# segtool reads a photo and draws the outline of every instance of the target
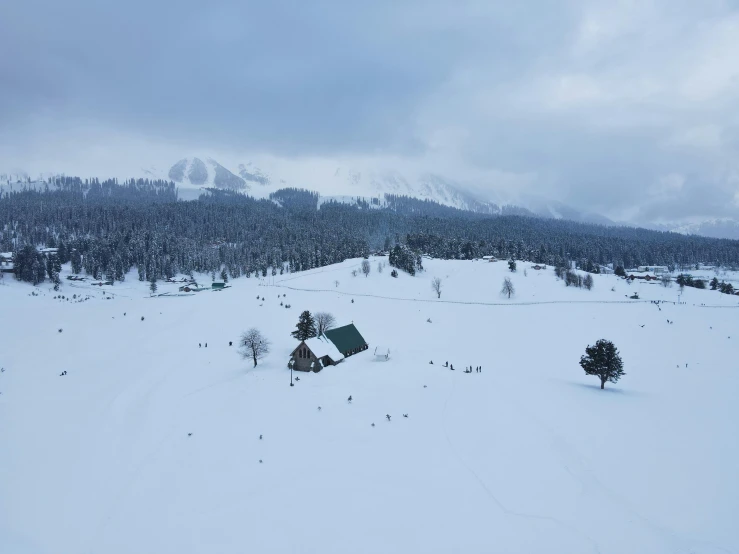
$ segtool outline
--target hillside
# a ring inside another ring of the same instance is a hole
[[[513,277],[517,294],[509,301],[498,294],[503,277],[511,275],[503,262],[424,260],[426,271],[413,278],[378,272],[375,257],[369,277],[351,276],[361,260],[265,279],[235,279],[226,290],[178,297],[177,285],[160,283],[156,298],[133,274],[110,288],[63,280],[62,292],[4,279],[0,300],[13,321],[0,335],[0,460],[0,551],[20,554],[206,552],[317,552],[620,553],[628,552],[713,554],[739,551],[735,516],[739,511],[739,446],[735,437],[737,374],[736,297],[687,288],[677,306],[677,290],[597,274],[593,291],[565,288],[549,269],[538,272],[522,261]],[[317,374],[302,374],[292,388],[286,362],[296,343],[289,334],[304,309],[333,312],[339,324],[354,322],[371,348]],[[614,341],[624,358],[626,377],[604,390],[577,365],[585,346],[604,336]],[[254,325],[273,343],[270,355],[254,369],[228,344]],[[378,344],[391,349],[389,362],[374,361],[373,350]],[[442,298],[438,301],[429,284],[434,275],[443,279]],[[482,366],[482,373],[463,374],[469,365]],[[626,300],[636,289],[644,302]]]

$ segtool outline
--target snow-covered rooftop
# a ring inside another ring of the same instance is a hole
[[[336,363],[345,357],[338,350],[334,344],[323,335],[319,337],[310,338],[304,341],[308,347],[316,357],[320,358],[327,356]]]

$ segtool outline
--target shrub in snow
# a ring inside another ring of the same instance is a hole
[[[437,294],[437,298],[440,298],[442,286],[442,281],[439,277],[434,277],[431,284],[432,288],[433,291]]]
[[[397,278],[398,277],[398,273],[397,270],[393,269],[391,272],[391,277]]]

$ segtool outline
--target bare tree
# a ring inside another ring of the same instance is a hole
[[[333,315],[327,312],[319,312],[314,314],[314,320],[316,324],[317,328],[317,333],[319,337],[326,331],[334,327],[335,325],[335,319]]]
[[[262,359],[269,353],[270,345],[270,341],[263,337],[258,329],[252,328],[241,334],[239,353],[243,359],[252,359],[256,368],[258,360]]]
[[[660,281],[661,285],[666,288],[671,287],[672,283],[671,275],[667,274],[662,274]]]
[[[439,277],[434,277],[431,284],[432,286],[432,290],[437,293],[437,298],[440,298],[442,285],[442,281]]]
[[[370,262],[367,260],[363,260],[361,266],[362,273],[367,277],[369,274],[371,269]]]
[[[382,262],[378,262],[377,267],[377,271],[378,273],[382,273],[383,270],[383,266]]]
[[[338,287],[340,283],[339,282],[338,280],[335,280],[335,287]]]
[[[501,293],[503,295],[507,295],[509,299],[515,293],[515,289],[511,280],[509,277],[506,277],[503,282]]]

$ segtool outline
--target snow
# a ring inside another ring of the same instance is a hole
[[[337,362],[344,359],[344,357],[338,350],[334,344],[325,336],[310,338],[304,341],[306,344],[316,357],[321,358],[325,356],[329,356],[329,358],[335,362]]]
[[[404,553],[696,553],[739,552],[739,442],[736,437],[739,339],[736,322],[739,297],[686,288],[677,304],[678,289],[637,282],[630,285],[612,275],[595,276],[594,291],[566,288],[549,269],[537,272],[521,260],[514,275],[504,263],[424,260],[425,271],[414,277],[377,272],[374,257],[370,276],[350,276],[361,260],[275,278],[273,287],[264,280],[238,278],[219,294],[149,297],[148,285],[130,274],[124,283],[101,287],[63,280],[61,293],[4,278],[0,298],[8,323],[0,336],[0,552],[18,554],[315,552]],[[371,348],[289,386],[288,357],[297,344],[289,335],[303,309],[331,312],[338,321],[354,321]],[[586,346],[603,337],[614,341],[624,360],[626,377],[604,390],[577,365]],[[254,325],[272,342],[271,352],[255,369],[227,344]],[[509,302],[498,294],[504,276],[511,276],[517,292]],[[371,353],[380,344],[393,346],[391,359],[380,364]],[[53,298],[59,294],[91,297],[78,303]],[[430,288],[434,276],[442,278],[441,300]],[[160,293],[176,292],[179,284],[159,283]],[[470,365],[483,367],[483,373],[462,373]],[[636,290],[643,301],[626,300]],[[285,293],[291,309],[279,306]]]

